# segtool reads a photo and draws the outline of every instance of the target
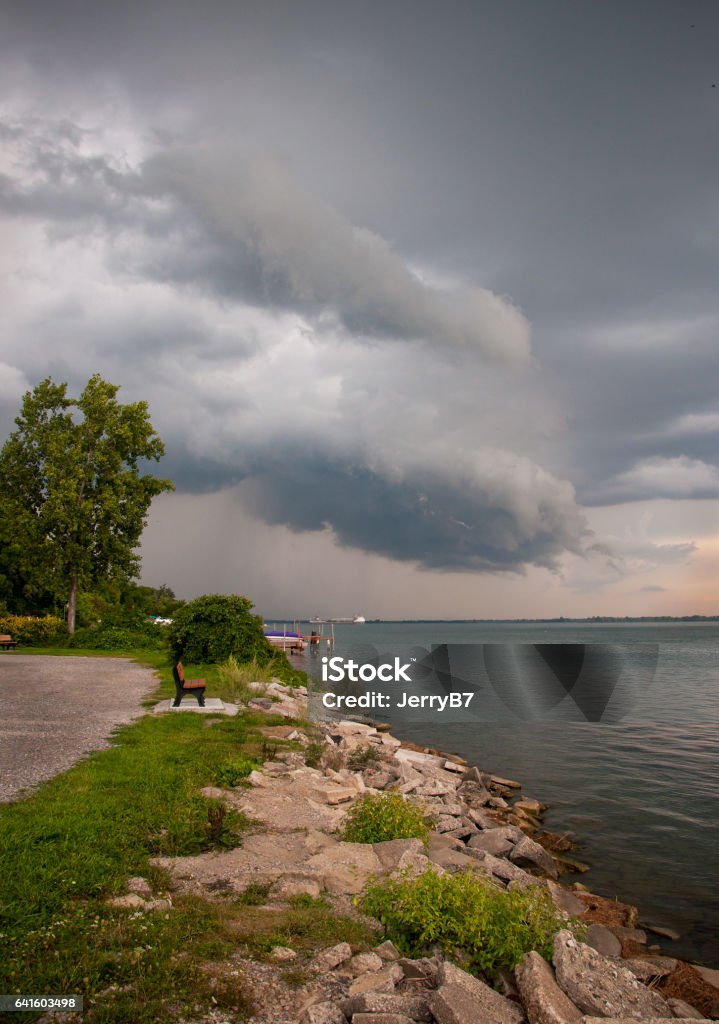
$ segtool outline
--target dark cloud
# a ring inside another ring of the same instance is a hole
[[[617,578],[622,565],[678,564],[696,549],[678,532],[654,539],[590,538],[574,495],[596,512],[641,501],[719,496],[715,267],[719,259],[715,66],[719,16],[710,0],[693,0],[691,15],[671,2],[568,6],[558,1],[481,5],[465,0],[294,4],[283,0],[213,1],[201,9],[185,0],[115,5],[59,0],[10,6],[0,47],[0,84],[8,102],[1,132],[0,205],[5,214],[1,403],[0,422],[8,420],[21,388],[50,372],[79,386],[97,368],[124,386],[127,397],[147,398],[169,449],[164,470],[191,492],[235,486],[258,516],[296,531],[331,530],[338,543],[433,569],[493,571],[560,564],[563,554],[582,551],[603,581]]]

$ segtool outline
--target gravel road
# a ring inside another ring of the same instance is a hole
[[[153,670],[125,659],[112,658],[58,657],[0,653],[0,706],[2,713],[0,724],[0,803],[19,799],[24,790],[67,770],[87,753],[110,746],[108,739],[116,726],[129,722],[145,713],[140,703],[158,684]]]

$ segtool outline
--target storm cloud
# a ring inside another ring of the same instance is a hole
[[[187,2],[93,6],[86,0],[12,6],[0,46],[0,208],[4,243],[0,252],[0,429],[9,430],[22,392],[49,373],[77,388],[96,370],[121,386],[124,399],[146,399],[168,452],[161,469],[178,483],[183,507],[231,509],[270,559],[271,535],[290,551],[294,537],[313,538],[333,565],[398,564],[404,601],[431,576],[433,608],[472,574],[524,579],[542,612],[544,586],[585,594],[614,590],[619,599],[671,595],[680,573],[707,558],[711,503],[719,500],[717,233],[716,6],[696,0],[690,14],[667,2],[568,9],[561,2],[484,5],[455,0],[442,7],[419,0],[348,5],[216,0],[201,12]],[[215,539],[221,554],[234,534],[228,520]],[[428,570],[410,581],[405,566]]]

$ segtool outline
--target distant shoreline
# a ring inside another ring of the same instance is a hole
[[[659,623],[686,622],[690,623],[719,622],[719,614],[710,616],[699,615],[677,616],[595,616],[584,618],[559,617],[547,618],[517,618],[495,619],[484,618],[448,619],[401,618],[395,619],[367,618],[366,624],[400,623],[411,624],[466,623],[473,624],[532,624],[537,623],[548,624],[567,623],[576,624]],[[301,622],[310,622],[309,618],[298,618],[285,616],[284,619]],[[266,616],[274,621],[282,620],[283,616]]]

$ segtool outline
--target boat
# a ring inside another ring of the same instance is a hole
[[[284,650],[303,651],[307,646],[307,642],[298,630],[279,629],[269,629],[265,628],[264,634],[269,643],[274,647]]]
[[[313,617],[309,619],[310,624],[322,624],[326,623],[339,624],[364,624],[366,621],[365,616],[357,615],[352,617],[331,617],[329,618]]]

